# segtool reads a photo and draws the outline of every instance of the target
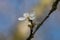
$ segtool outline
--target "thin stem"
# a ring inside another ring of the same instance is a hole
[[[32,25],[28,25],[30,28],[30,35],[27,39],[27,40],[31,40],[33,37],[33,30],[34,26],[33,21],[29,19],[29,21],[30,21]]]

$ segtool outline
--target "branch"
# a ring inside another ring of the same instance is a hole
[[[31,30],[30,36],[26,39],[28,40],[31,40],[34,36],[34,35],[37,31],[43,24],[49,17],[52,13],[53,12],[57,9],[57,6],[60,0],[57,0],[53,3],[52,8],[49,13],[48,16],[46,16],[42,22],[38,24],[36,29],[33,34]],[[33,29],[32,28],[32,30],[33,30]]]
[[[53,3],[52,8],[48,14],[48,16],[46,16],[42,22],[38,24],[36,29],[33,34],[33,36],[36,32],[43,24],[49,17],[52,13],[53,12],[57,9],[57,6],[60,0],[57,0]]]

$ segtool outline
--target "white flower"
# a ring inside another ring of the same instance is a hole
[[[24,13],[24,15],[22,15],[26,18],[29,17],[29,13]]]
[[[20,18],[17,19],[19,20],[25,20],[25,18],[24,17],[20,17]]]
[[[18,18],[18,20],[22,21],[29,18],[30,20],[34,20],[35,18],[35,12],[30,12],[32,13],[24,13],[23,17]]]

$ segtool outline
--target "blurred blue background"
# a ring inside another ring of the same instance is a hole
[[[36,4],[37,4],[38,0],[0,0],[0,33],[2,33],[6,36],[8,36],[10,32],[10,30],[17,21],[18,17],[22,16],[24,12],[26,12],[30,9]],[[37,32],[35,36],[34,40],[60,40],[60,8],[58,8],[54,13],[53,11],[53,15],[52,13],[48,20],[46,20],[46,21]],[[59,6],[60,6],[60,5],[59,4]]]

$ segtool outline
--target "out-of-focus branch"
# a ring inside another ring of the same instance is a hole
[[[53,12],[57,9],[57,6],[60,0],[57,0],[53,3],[52,8],[48,14],[41,23],[38,24],[36,29],[32,35],[31,33],[27,40],[31,40],[33,37],[31,36],[35,36],[34,35],[37,31],[43,24],[49,17],[52,13]]]

